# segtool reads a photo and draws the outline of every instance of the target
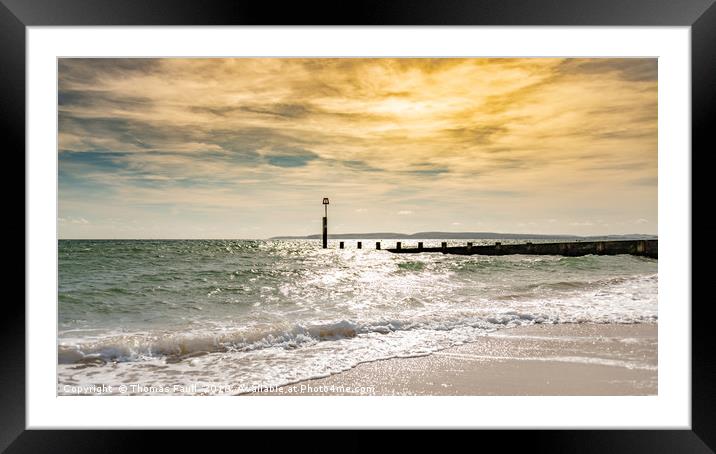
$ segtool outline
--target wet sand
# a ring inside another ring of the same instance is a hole
[[[265,395],[475,395],[657,395],[657,324],[619,325],[566,324],[562,325],[538,325],[508,329],[490,333],[478,342],[453,347],[427,356],[410,358],[397,358],[361,364],[345,372],[324,378],[304,381],[292,385],[293,391],[261,393]]]

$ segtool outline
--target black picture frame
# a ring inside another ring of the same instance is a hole
[[[716,7],[713,0],[417,0],[409,1],[385,0],[355,1],[350,3],[288,2],[279,6],[270,2],[239,1],[184,2],[168,0],[0,0],[0,112],[6,156],[25,156],[25,27],[81,25],[107,26],[174,25],[512,25],[613,26],[691,26],[692,61],[692,158],[715,149],[711,121],[716,111]],[[716,363],[711,348],[716,344],[709,311],[710,299],[703,299],[692,305],[692,430],[602,431],[568,430],[520,431],[507,435],[510,447],[541,451],[580,452],[714,452],[716,446]],[[189,447],[189,437],[183,433],[160,433],[117,431],[55,431],[25,430],[25,310],[14,297],[3,303],[0,324],[0,452],[96,452],[135,450],[146,443],[140,437],[156,437]],[[495,431],[484,431],[479,434],[481,446],[505,442],[506,435]],[[295,433],[288,437],[272,437],[272,443],[282,438],[291,445],[307,445],[309,437]],[[3,180],[6,194],[16,194],[18,186]],[[424,443],[424,435],[416,433],[410,436],[413,442]],[[691,300],[664,304],[691,304]],[[24,159],[16,164],[25,168]],[[689,239],[683,247],[692,247]]]

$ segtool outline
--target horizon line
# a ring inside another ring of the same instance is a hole
[[[549,237],[564,237],[587,238],[614,236],[649,236],[658,237],[658,233],[654,234],[650,233],[611,233],[584,235],[564,233],[555,234],[543,233],[517,233],[482,231],[422,231],[413,233],[391,232],[385,232],[333,233],[328,235],[329,239],[335,235],[374,235],[379,234],[412,236],[422,233],[466,234],[522,235],[526,239],[531,235]],[[114,238],[100,237],[96,238],[78,237],[66,238],[57,236],[57,240],[99,240],[103,241],[118,240],[245,240],[249,241],[266,240],[278,240],[286,238],[313,240],[320,240],[320,233],[313,233],[304,235],[277,235],[266,238],[230,237],[210,237],[200,238],[196,237],[192,238],[186,237],[132,237]],[[314,235],[318,238],[307,238]]]

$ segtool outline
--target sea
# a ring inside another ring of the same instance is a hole
[[[233,395],[273,389],[308,379],[328,376],[370,361],[390,358],[420,356],[479,339],[495,331],[523,325],[574,323],[657,323],[658,260],[628,255],[571,257],[518,255],[502,256],[463,256],[438,253],[394,254],[384,249],[394,247],[395,240],[383,240],[378,251],[374,239],[362,241],[364,249],[357,249],[356,240],[345,240],[345,250],[333,240],[325,250],[317,240],[58,240],[57,395]],[[402,241],[402,247],[414,247],[421,241],[427,247],[440,245],[440,239]],[[473,244],[494,244],[495,240],[472,240]],[[464,245],[467,240],[449,241],[448,245]],[[502,240],[503,245],[526,240]]]

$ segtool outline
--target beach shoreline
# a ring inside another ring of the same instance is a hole
[[[425,356],[388,359],[362,363],[351,369],[327,377],[302,381],[267,391],[245,394],[249,396],[259,395],[386,396],[509,395],[658,395],[658,323],[641,324],[543,324],[517,327],[491,332],[475,342],[452,347]]]

